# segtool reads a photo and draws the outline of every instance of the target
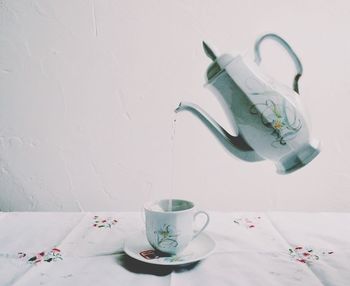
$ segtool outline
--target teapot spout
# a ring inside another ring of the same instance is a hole
[[[190,112],[200,119],[208,128],[215,136],[221,143],[225,148],[228,151],[232,154],[241,159],[248,162],[253,162],[265,160],[257,154],[245,140],[241,135],[235,136],[230,134],[221,126],[206,112],[196,104],[184,102],[181,102],[175,110],[176,113],[182,111],[186,110]]]

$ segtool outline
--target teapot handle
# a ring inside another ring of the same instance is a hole
[[[266,39],[270,39],[274,40],[282,46],[288,53],[292,59],[294,63],[296,70],[296,74],[294,78],[293,85],[293,90],[297,93],[299,94],[298,80],[302,75],[303,71],[303,67],[301,63],[301,62],[296,54],[287,42],[279,36],[275,34],[271,33],[263,35],[256,40],[254,48],[255,56],[255,62],[258,66],[259,65],[261,61],[260,46],[262,42]]]

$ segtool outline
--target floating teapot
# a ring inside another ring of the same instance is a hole
[[[276,165],[278,174],[286,174],[292,172],[306,165],[320,153],[318,140],[311,139],[307,122],[299,97],[298,81],[303,71],[302,65],[298,57],[286,41],[276,34],[266,34],[257,39],[254,49],[255,53],[255,62],[251,61],[241,55],[231,55],[227,54],[217,57],[207,44],[203,42],[204,51],[209,58],[213,60],[206,73],[207,81],[206,85],[218,98],[229,119],[238,135],[231,135],[200,107],[191,103],[181,102],[175,112],[188,110],[198,117],[213,133],[229,152],[243,160],[251,162],[260,161],[266,159],[272,160]],[[261,43],[268,38],[274,40],[287,50],[295,65],[296,73],[293,83],[293,89],[281,84],[261,71],[259,65],[261,61],[260,50]]]

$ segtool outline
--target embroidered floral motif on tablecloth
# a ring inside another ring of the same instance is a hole
[[[47,252],[43,251],[31,256],[27,261],[28,263],[32,264],[36,264],[42,262],[54,262],[59,260],[63,260],[62,253],[61,255],[61,250],[57,248],[52,248],[51,250]],[[24,252],[18,252],[18,258],[20,259],[24,259],[29,256]]]
[[[96,215],[93,218],[94,222],[93,223],[93,227],[100,228],[111,228],[119,221],[114,218],[110,217],[108,217],[102,218]]]
[[[256,227],[260,222],[261,220],[261,216],[254,216],[256,217],[247,218],[249,217],[239,218],[235,218],[233,221],[236,225],[246,227],[244,228],[252,229]]]
[[[301,263],[310,264],[320,259],[321,257],[333,254],[334,253],[333,251],[325,250],[321,251],[313,249],[314,248],[299,246],[295,246],[294,248],[290,248],[289,250],[289,254],[292,259]]]

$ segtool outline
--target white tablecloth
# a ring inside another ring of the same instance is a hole
[[[211,256],[198,263],[184,267],[159,266],[146,264],[130,258],[123,253],[123,244],[126,237],[144,228],[141,213],[0,213],[0,285],[85,285],[119,285],[123,286],[162,285],[222,285],[262,285],[266,286],[283,285],[337,285],[346,286],[350,284],[350,214],[328,213],[217,213],[211,212],[211,221],[206,231],[216,242],[216,250]]]

